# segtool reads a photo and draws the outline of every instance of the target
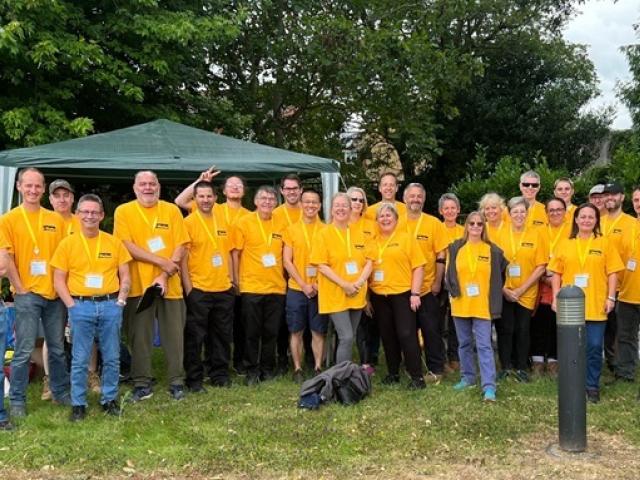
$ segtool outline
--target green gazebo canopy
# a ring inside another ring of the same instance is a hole
[[[163,180],[192,180],[195,172],[204,171],[212,165],[226,173],[238,173],[249,179],[273,179],[291,171],[301,174],[335,173],[339,172],[338,163],[333,160],[284,150],[220,135],[170,121],[161,119],[147,123],[113,131],[36,147],[0,151],[0,165],[18,168],[33,166],[41,169],[49,176],[59,175],[65,178],[118,179],[131,179],[132,171],[147,169],[157,171]]]

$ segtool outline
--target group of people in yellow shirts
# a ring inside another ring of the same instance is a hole
[[[624,193],[616,182],[595,186],[584,205],[572,205],[573,183],[565,178],[556,180],[553,197],[544,205],[537,200],[541,178],[532,170],[520,176],[521,195],[506,202],[496,193],[487,193],[460,226],[460,200],[447,192],[439,200],[440,219],[423,212],[427,192],[420,183],[407,184],[397,202],[398,181],[393,173],[382,174],[378,186],[382,201],[369,206],[365,190],[355,186],[332,197],[328,224],[320,221],[321,196],[292,173],[281,180],[279,192],[272,186],[257,187],[253,200],[255,212],[242,207],[245,181],[233,175],[223,182],[224,203],[218,203],[213,170],[205,171],[171,203],[160,200],[160,183],[154,171],[137,172],[132,186],[136,199],[115,209],[113,236],[99,229],[105,214],[101,199],[90,193],[79,198],[75,215],[70,214],[74,190],[64,179],[49,184],[51,205],[63,205],[57,213],[40,206],[46,183],[40,170],[30,168],[19,171],[17,185],[23,202],[0,219],[0,273],[11,281],[16,311],[16,346],[11,368],[10,413],[13,418],[25,417],[29,360],[38,336],[46,337],[50,392],[54,402],[70,406],[72,422],[86,418],[88,380],[95,338],[102,361],[100,404],[106,413],[119,416],[118,389],[121,330],[131,351],[132,402],[153,396],[151,362],[154,326],[157,321],[166,360],[169,394],[178,401],[187,393],[205,393],[205,378],[215,387],[231,386],[231,358],[248,386],[267,381],[292,362],[294,382],[303,383],[304,352],[312,358],[312,375],[321,371],[326,354],[325,339],[330,322],[336,333],[335,362],[350,361],[356,340],[364,368],[370,373],[376,334],[383,343],[387,370],[383,384],[400,383],[403,365],[412,390],[425,388],[425,380],[438,382],[446,372],[460,369],[460,380],[453,388],[460,391],[477,385],[475,359],[477,353],[482,399],[496,401],[496,381],[508,377],[526,383],[529,372],[556,374],[555,297],[564,284],[580,286],[586,294],[587,399],[598,402],[603,351],[618,380],[634,381],[637,358],[640,291],[637,287],[638,220],[622,212]],[[71,325],[72,361],[68,372],[63,349],[65,319]],[[8,413],[0,401],[0,429],[11,429]],[[496,370],[491,335],[495,323],[500,371]],[[640,189],[633,191],[633,207],[640,215]],[[7,322],[3,311],[0,317],[0,339]],[[277,207],[279,193],[285,202]]]

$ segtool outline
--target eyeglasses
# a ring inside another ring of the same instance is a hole
[[[100,211],[80,210],[78,210],[77,213],[81,215],[88,216],[94,216],[96,217],[101,215],[103,213]]]
[[[523,182],[522,181],[521,185],[526,188],[537,188],[541,185],[539,183]]]
[[[561,213],[565,211],[567,209],[561,208],[557,208],[555,209],[550,209],[549,208],[548,213],[552,214]]]
[[[364,198],[350,197],[352,198],[350,198],[352,202],[358,202],[364,204],[365,201]]]
[[[485,224],[482,222],[477,222],[471,221],[467,224],[470,226],[476,226],[481,227]]]

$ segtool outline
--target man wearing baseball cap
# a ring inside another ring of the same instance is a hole
[[[78,217],[72,213],[75,191],[68,181],[63,179],[55,179],[49,186],[49,200],[53,210],[62,216],[64,223],[64,230],[65,236],[72,234],[80,230],[80,223]]]
[[[599,211],[601,216],[608,215],[604,203],[604,184],[598,183],[590,189],[588,197],[588,201],[594,205]]]

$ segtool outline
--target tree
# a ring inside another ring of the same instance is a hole
[[[623,49],[628,61],[632,79],[621,86],[620,91],[620,96],[629,109],[631,113],[633,124],[637,131],[640,127],[640,44],[635,44],[626,47]],[[640,24],[637,24],[633,26],[640,39]]]
[[[108,130],[163,117],[210,129],[221,127],[234,134],[242,130],[245,120],[224,97],[204,94],[211,74],[207,48],[211,45],[226,45],[237,36],[240,17],[226,9],[223,1],[175,1],[136,0],[79,2],[42,0],[0,0],[0,139],[0,148],[34,145]]]

